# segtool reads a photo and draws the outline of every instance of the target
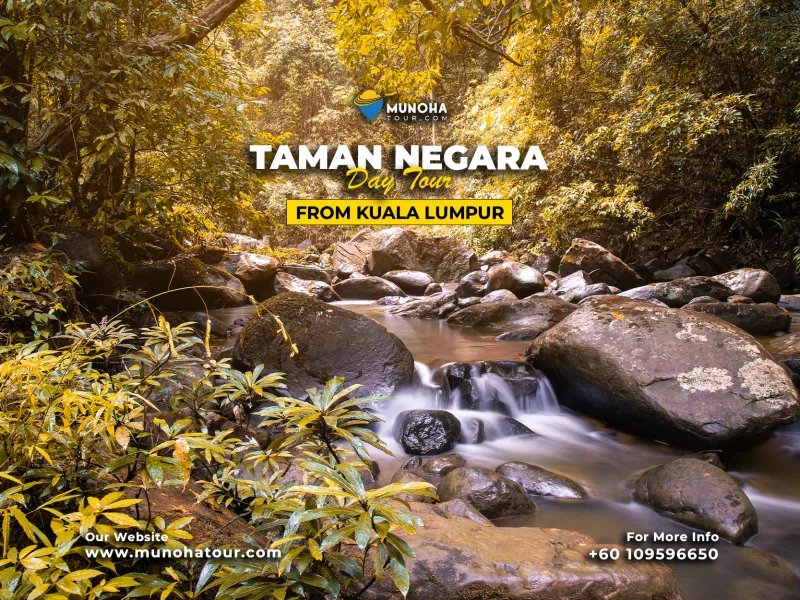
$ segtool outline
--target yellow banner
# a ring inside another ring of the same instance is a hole
[[[512,225],[512,200],[438,199],[390,200],[389,199],[307,200],[287,200],[287,225]]]

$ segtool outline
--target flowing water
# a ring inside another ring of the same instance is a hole
[[[528,462],[569,476],[589,489],[590,500],[565,500],[534,498],[538,509],[533,515],[497,520],[496,526],[528,526],[568,529],[591,535],[600,543],[614,543],[633,548],[649,546],[625,542],[625,533],[689,533],[693,529],[663,517],[648,508],[630,501],[625,482],[639,470],[689,454],[678,449],[608,429],[598,422],[560,407],[548,381],[542,382],[534,398],[515,399],[502,378],[492,374],[475,374],[475,381],[484,394],[500,398],[510,414],[535,432],[537,436],[497,437],[493,434],[493,412],[460,410],[458,397],[452,399],[448,408],[461,420],[478,416],[485,422],[488,441],[477,445],[458,444],[453,451],[465,457],[470,465],[492,468],[511,460]],[[759,533],[743,547],[724,542],[681,545],[718,549],[719,559],[704,562],[670,561],[687,600],[713,600],[769,598],[800,599],[800,442],[800,423],[778,430],[769,440],[737,456],[724,458],[730,475],[739,480],[759,515]],[[371,302],[337,302],[335,304],[375,319],[404,342],[415,358],[420,386],[399,392],[381,416],[386,420],[379,432],[395,456],[375,456],[381,467],[380,483],[387,483],[406,456],[390,434],[394,416],[401,410],[436,407],[442,401],[431,380],[432,369],[450,362],[519,360],[529,342],[496,342],[494,332],[451,327],[440,321],[409,319],[386,314],[386,309]],[[214,313],[228,323],[241,316],[249,316],[250,309],[231,309]],[[796,318],[792,330],[800,330],[800,319]],[[661,543],[654,546],[676,548],[680,546]],[[779,563],[763,552],[778,558]]]

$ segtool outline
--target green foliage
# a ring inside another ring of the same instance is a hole
[[[201,343],[188,323],[173,328],[161,317],[156,326],[135,332],[113,320],[90,326],[69,325],[54,349],[42,340],[0,349],[0,518],[2,522],[1,599],[126,597],[227,598],[314,598],[347,596],[367,584],[361,567],[368,554],[374,557],[377,578],[390,571],[400,590],[408,590],[405,558],[414,554],[396,533],[398,527],[412,534],[419,520],[390,502],[401,493],[431,494],[429,484],[397,484],[367,491],[351,458],[354,451],[366,462],[365,443],[383,449],[379,440],[361,425],[375,419],[359,407],[375,399],[349,399],[352,388],[340,391],[341,379],[330,382],[323,391],[310,390],[310,403],[276,396],[283,386],[280,374],[235,371],[224,361],[192,359],[186,352]],[[101,549],[134,547],[130,541],[114,539],[114,532],[133,531],[163,534],[166,539],[138,544],[151,549],[208,546],[214,539],[192,539],[191,516],[168,520],[151,497],[157,489],[179,489],[191,484],[202,488],[198,501],[218,504],[252,527],[249,543],[281,550],[280,560],[172,561],[165,567],[124,558],[90,558]],[[273,437],[261,446],[240,409],[262,405]],[[239,424],[215,429],[225,405],[233,405]],[[293,461],[298,463],[305,485],[286,484],[282,478]],[[351,543],[362,556],[358,562],[345,550]],[[107,541],[90,541],[91,535],[108,535]]]

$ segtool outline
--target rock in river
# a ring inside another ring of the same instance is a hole
[[[575,310],[575,306],[568,302],[553,297],[532,297],[516,302],[495,302],[483,303],[465,308],[454,313],[447,319],[447,324],[475,327],[497,326],[510,328],[533,327],[544,330],[553,326]]]
[[[414,503],[411,507],[413,514],[420,517],[425,525],[412,535],[399,531],[415,553],[417,559],[408,561],[410,585],[407,600],[593,600],[602,599],[627,600],[682,600],[683,596],[671,570],[665,564],[652,562],[599,561],[588,558],[589,552],[603,548],[586,535],[563,530],[526,527],[500,527],[475,522],[432,505]],[[395,588],[391,577],[384,577],[362,596],[365,600],[403,600],[403,595]]]
[[[459,498],[468,502],[489,519],[493,519],[508,516],[528,514],[534,512],[536,508],[535,504],[529,499],[524,489],[518,484],[491,470],[478,467],[460,467],[450,472],[443,478],[438,487],[439,498],[443,501]]]
[[[289,392],[295,397],[304,397],[306,388],[322,386],[330,379],[336,376],[343,377],[347,385],[358,383],[364,385],[355,394],[390,394],[397,386],[411,383],[414,372],[413,356],[399,339],[369,318],[322,302],[304,294],[287,292],[263,302],[260,314],[249,318],[233,348],[233,365],[243,370],[251,370],[259,364],[264,364],[266,372],[275,371],[284,373]],[[285,341],[274,320],[267,310],[281,318],[290,337],[298,347],[299,353],[292,358],[290,344]]]
[[[728,322],[753,335],[767,335],[779,331],[789,331],[792,321],[791,315],[784,309],[770,303],[753,304],[724,302],[711,302],[686,305],[683,310],[689,310],[710,315]]]
[[[495,469],[497,473],[521,485],[529,495],[548,496],[563,498],[581,499],[587,496],[586,491],[579,484],[564,476],[524,462],[513,461],[502,464]]]
[[[735,326],[700,313],[659,307],[652,304],[620,297],[603,296],[588,300],[575,312],[535,340],[531,348],[532,359],[549,377],[559,394],[559,401],[567,406],[636,433],[692,449],[716,449],[745,446],[756,442],[776,428],[796,421],[800,415],[798,394],[786,372],[754,338]]]
[[[378,277],[372,276],[356,278],[352,277],[335,285],[333,289],[341,298],[352,299],[369,299],[376,300],[386,296],[403,296],[407,295],[396,284]]]
[[[621,293],[620,296],[640,300],[647,300],[656,299],[671,307],[678,308],[687,304],[697,297],[709,297],[719,300],[725,300],[733,294],[732,290],[723,284],[709,277],[699,276],[673,280],[669,282],[653,284],[632,289]]]
[[[382,277],[387,280],[395,284],[408,294],[415,295],[423,295],[430,284],[434,283],[433,278],[426,273],[420,271],[404,270],[397,270],[385,273]]]
[[[512,292],[519,298],[523,298],[544,290],[544,279],[542,274],[534,268],[518,262],[504,262],[493,267],[489,270],[486,288],[489,291],[505,289]]]
[[[693,458],[682,458],[648,470],[636,478],[633,484],[633,496],[636,501],[650,506],[663,515],[699,529],[712,532],[737,543],[743,543],[758,532],[758,519],[753,505],[737,483],[721,469],[705,461]]]
[[[572,244],[561,260],[559,268],[559,276],[564,277],[580,270],[590,274],[593,283],[601,282],[624,290],[642,285],[644,281],[630,266],[606,249],[598,244],[584,239],[577,238],[572,240]]]
[[[449,412],[442,410],[434,410],[417,409],[402,412],[396,417],[393,432],[395,440],[402,445],[406,453],[416,455],[424,455],[441,454],[452,449],[459,437],[461,426],[457,418]]]
[[[746,296],[757,302],[766,302],[777,303],[781,296],[781,288],[776,278],[770,272],[759,269],[742,268],[715,276],[713,279],[727,286],[736,294]]]
[[[293,292],[306,294],[325,302],[340,300],[339,296],[330,285],[322,281],[305,279],[301,279],[287,272],[279,272],[274,279],[274,293],[279,294],[285,292]]]
[[[457,309],[456,303],[457,297],[455,293],[451,292],[442,292],[418,299],[413,299],[409,302],[400,303],[390,310],[391,313],[400,316],[427,319],[440,319],[446,317]]]

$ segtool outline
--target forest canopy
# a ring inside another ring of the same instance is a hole
[[[481,248],[519,242],[562,250],[572,237],[590,235],[618,249],[642,242],[666,246],[688,239],[731,245],[756,261],[769,254],[798,252],[799,22],[794,1],[643,0],[619,2],[343,0],[333,3],[310,0],[302,3],[223,0],[202,3],[168,2],[5,0],[0,26],[3,137],[0,143],[0,214],[8,240],[38,240],[67,223],[100,231],[109,251],[161,239],[196,240],[220,230],[275,234],[283,220],[286,197],[339,197],[344,193],[341,177],[316,174],[256,174],[248,144],[378,144],[405,143],[540,146],[550,168],[547,173],[461,177],[448,195],[515,200],[515,226],[457,230]],[[409,126],[365,122],[350,105],[353,95],[366,87],[399,100],[446,101],[450,118],[446,124]]]

